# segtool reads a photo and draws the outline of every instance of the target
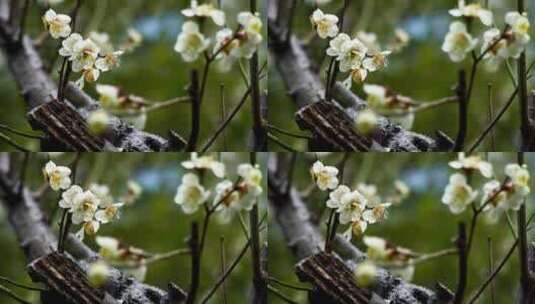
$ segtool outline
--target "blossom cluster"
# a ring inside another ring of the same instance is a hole
[[[229,222],[235,214],[243,210],[250,211],[256,202],[259,195],[263,192],[262,184],[262,173],[258,165],[253,165],[246,163],[238,165],[237,170],[238,180],[234,183],[228,178],[225,164],[216,160],[213,156],[206,155],[200,156],[196,153],[192,153],[190,160],[181,163],[184,168],[192,171],[183,175],[182,179],[182,183],[178,186],[176,195],[174,200],[176,204],[180,205],[183,212],[187,214],[193,214],[202,206],[208,203],[210,197],[213,197],[213,202],[209,208],[214,208],[223,223]],[[203,177],[207,172],[211,172],[218,181],[212,190],[207,189],[203,183]]]
[[[80,87],[84,86],[85,81],[90,82],[96,82],[100,76],[101,72],[107,72],[119,65],[119,57],[125,52],[122,50],[114,51],[107,34],[91,32],[90,37],[84,39],[79,33],[72,33],[71,23],[72,19],[69,15],[57,14],[53,9],[49,9],[43,16],[43,21],[46,28],[54,39],[63,39],[61,48],[58,53],[63,57],[68,58],[72,66],[72,71],[77,73],[81,72],[82,74],[77,83]]]
[[[60,208],[68,211],[71,215],[72,224],[81,225],[81,229],[75,234],[78,238],[83,239],[85,235],[94,235],[98,232],[100,225],[109,223],[119,217],[119,209],[125,204],[132,204],[141,194],[141,187],[136,183],[131,180],[128,184],[128,191],[120,203],[116,203],[112,195],[108,186],[93,183],[85,191],[81,186],[72,184],[71,175],[72,171],[68,167],[56,165],[53,161],[49,161],[45,166],[43,170],[44,175],[51,189],[55,191],[61,191],[61,198],[58,204]]]
[[[315,10],[310,18],[312,24],[315,28],[319,37],[323,39],[332,38],[329,43],[329,47],[327,50],[327,55],[336,59],[339,64],[339,70],[343,73],[349,73],[349,77],[344,82],[349,88],[352,82],[361,83],[365,80],[369,72],[375,72],[387,66],[387,57],[392,51],[381,51],[373,40],[373,36],[366,35],[366,33],[360,33],[360,37],[351,38],[347,33],[341,33],[338,25],[339,19],[336,15],[330,14],[326,14],[319,8]],[[360,40],[364,37],[364,41]]]
[[[213,44],[214,48],[211,56],[221,60],[221,64],[224,70],[228,70],[231,66],[233,62],[241,58],[250,59],[257,50],[263,40],[262,33],[263,24],[258,14],[254,14],[250,12],[240,12],[237,16],[238,29],[233,30],[227,26],[225,12],[218,9],[211,4],[198,4],[197,0],[192,0],[190,8],[182,10],[182,14],[187,17],[194,19],[184,22],[181,33],[178,36],[175,46],[175,51],[181,54],[183,60],[187,62],[194,62]],[[215,35],[215,43],[212,43],[212,39],[206,37],[202,32],[199,22],[207,18],[211,19],[216,26],[221,27]]]
[[[455,21],[451,24],[442,46],[442,50],[449,54],[450,59],[455,62],[459,62],[465,59],[467,54],[473,51],[482,40],[481,53],[484,59],[487,59],[487,65],[492,70],[496,70],[501,62],[509,58],[518,58],[525,48],[531,39],[529,35],[530,24],[527,13],[509,12],[505,14],[505,22],[506,26],[503,30],[499,30],[494,23],[494,17],[492,12],[482,7],[480,4],[474,3],[466,5],[465,0],[459,0],[458,7],[449,11],[450,16],[477,19],[486,27],[481,39],[475,38],[469,33],[466,24],[460,21]]]
[[[530,192],[529,181],[530,175],[526,165],[519,165],[514,163],[506,165],[504,170],[505,176],[504,182],[499,182],[494,176],[492,164],[483,160],[478,155],[465,156],[464,153],[460,153],[458,159],[449,163],[450,166],[458,171],[450,176],[449,183],[446,187],[441,202],[447,205],[452,213],[457,214],[461,213],[469,206],[475,202],[481,192],[474,189],[470,184],[470,177],[476,172],[480,174],[483,178],[487,179],[482,188],[481,200],[478,208],[483,208],[487,213],[491,221],[497,221],[500,215],[509,210],[518,210],[523,203],[525,198]]]
[[[353,235],[360,236],[364,233],[367,228],[368,224],[374,224],[383,220],[387,217],[387,209],[394,203],[398,204],[409,195],[409,190],[407,186],[400,181],[396,182],[396,189],[395,194],[389,197],[389,203],[384,203],[375,185],[359,183],[354,190],[345,185],[340,185],[338,178],[339,171],[336,167],[324,165],[321,161],[317,160],[313,165],[310,171],[313,178],[318,188],[323,191],[330,190],[329,197],[326,203],[327,207],[335,210],[339,215],[339,222],[344,225],[350,225],[343,235],[347,240],[351,240]]]

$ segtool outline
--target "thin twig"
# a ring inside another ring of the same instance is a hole
[[[191,81],[189,89],[189,94],[191,102],[191,114],[192,118],[190,134],[186,148],[186,152],[187,151],[191,152],[196,150],[197,144],[199,138],[201,122],[201,102],[199,90],[199,83],[198,74],[197,70],[192,70],[190,77]]]
[[[458,237],[456,241],[456,244],[458,248],[459,256],[459,276],[457,288],[455,295],[454,302],[456,304],[462,304],[467,284],[468,270],[468,251],[466,235],[466,227],[464,222],[460,222],[458,228]]]
[[[0,292],[2,292],[6,294],[6,295],[20,303],[25,304],[32,304],[32,303],[25,300],[6,287],[2,285],[0,285]]]

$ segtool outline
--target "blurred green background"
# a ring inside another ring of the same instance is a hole
[[[457,6],[457,0],[439,0],[427,1],[405,0],[367,0],[363,1],[351,1],[345,21],[353,34],[361,30],[376,33],[383,48],[391,41],[396,28],[401,28],[408,32],[412,39],[408,47],[400,53],[389,56],[389,65],[386,69],[370,74],[367,83],[384,85],[403,95],[411,97],[418,101],[430,101],[454,95],[453,89],[457,82],[458,69],[465,68],[469,74],[471,63],[469,57],[462,63],[453,63],[441,49],[450,22],[455,20],[448,14],[448,10]],[[503,63],[497,72],[489,73],[485,71],[484,65],[480,65],[469,110],[469,125],[467,143],[471,143],[482,131],[487,122],[488,84],[492,82],[494,99],[493,103],[495,111],[506,102],[513,91],[511,81]],[[299,131],[294,119],[295,107],[289,98],[274,64],[270,66],[269,93],[270,108],[276,108],[269,115],[271,123],[286,130]],[[450,104],[417,114],[413,130],[433,136],[436,130],[442,130],[454,139],[457,131],[457,104]],[[480,146],[481,151],[513,151],[516,147],[519,124],[518,108],[515,103],[501,119],[496,130],[496,149],[491,150],[488,140]],[[294,20],[294,29],[299,37],[309,39],[313,29],[309,21],[309,17],[315,8],[308,4],[315,1],[299,1]],[[516,9],[517,0],[489,0],[497,25],[503,29],[505,12]],[[530,14],[532,42],[528,46],[528,64],[535,60],[535,25],[535,1],[524,1]],[[309,52],[317,63],[322,57],[322,52],[328,44],[328,40],[312,39]],[[281,136],[284,141],[300,151],[307,150],[305,140]],[[338,0],[320,8],[325,12],[336,14],[344,1]],[[481,41],[482,28],[480,21],[474,23],[474,32]],[[361,97],[366,98],[359,85],[353,85],[353,90]],[[532,77],[529,83],[529,90],[535,89],[535,83]],[[272,143],[271,150],[281,151],[280,147]],[[321,68],[326,69],[329,63],[325,60]],[[345,79],[346,75],[340,76],[339,80]],[[475,49],[480,52],[481,44]],[[515,74],[515,64],[511,62]],[[326,74],[321,72],[322,79]],[[485,2],[475,0],[471,2]]]
[[[411,188],[411,195],[399,206],[390,207],[388,218],[381,223],[369,225],[365,235],[384,238],[399,246],[405,247],[419,253],[430,253],[454,247],[453,241],[457,234],[457,225],[459,221],[464,221],[468,224],[471,218],[470,209],[459,215],[452,214],[446,205],[441,203],[441,198],[449,177],[455,170],[448,167],[448,162],[457,156],[453,154],[431,153],[424,154],[396,153],[362,153],[351,155],[347,163],[344,176],[347,185],[355,187],[358,182],[376,184],[382,197],[392,193],[394,180],[402,180]],[[480,216],[469,260],[467,298],[487,279],[489,255],[488,237],[492,237],[494,261],[496,266],[514,241],[505,217],[501,217],[498,223],[492,225],[484,216]],[[285,242],[280,229],[275,220],[271,218],[269,229],[269,247],[270,253],[269,274],[275,278],[301,286],[308,286],[299,282],[294,273],[295,260]],[[433,289],[436,282],[441,282],[454,291],[457,283],[457,256],[447,256],[417,264],[413,283]],[[518,255],[516,251],[495,280],[496,292],[496,303],[512,303],[518,287],[519,275]],[[294,175],[294,183],[300,191],[307,189],[312,182],[309,170],[316,157],[311,153],[298,155]],[[505,164],[516,161],[516,153],[489,153],[487,157],[494,166],[494,172],[500,181],[503,177]],[[316,214],[324,206],[327,194],[316,189],[306,201],[308,207]],[[306,292],[284,288],[279,289],[298,303],[306,303]],[[319,155],[325,165],[334,165],[340,161],[343,155],[334,153],[328,156]],[[329,212],[325,212],[319,223],[324,236]],[[528,217],[535,211],[532,194],[527,201]],[[482,179],[480,175],[474,177],[472,185],[481,192]],[[488,288],[477,303],[491,303]],[[531,169],[535,164],[535,154],[526,154],[526,160]],[[366,248],[359,239],[354,239],[353,243],[362,250]],[[271,303],[285,303],[271,294],[270,299]],[[531,229],[528,240],[533,240],[535,235]],[[511,211],[511,216],[516,229],[515,216]],[[343,232],[347,226],[341,226],[338,231]],[[476,201],[480,203],[480,195]],[[532,178],[530,185],[534,185]],[[532,176],[534,171],[530,170]]]
[[[116,198],[126,191],[126,182],[131,179],[143,185],[142,197],[131,206],[124,207],[120,219],[102,226],[97,235],[115,237],[130,245],[155,253],[163,253],[179,248],[185,248],[192,221],[202,222],[203,212],[198,212],[193,215],[186,215],[174,201],[174,197],[182,176],[186,171],[181,167],[180,162],[189,158],[189,154],[166,153],[128,154],[84,154],[80,162],[77,177],[79,184],[83,185],[94,182],[108,185]],[[224,237],[226,261],[227,265],[231,263],[244,246],[246,240],[237,216],[228,224],[220,224],[215,215],[211,221],[207,236],[202,264],[200,296],[213,286],[220,273],[220,237]],[[0,276],[6,276],[21,282],[31,283],[27,274],[25,259],[6,217],[5,211],[0,203],[0,251],[2,255],[0,262]],[[145,282],[166,289],[168,282],[174,282],[187,291],[190,280],[190,258],[186,255],[160,261],[150,265]],[[252,277],[249,251],[227,281],[228,303],[241,303],[247,297]],[[47,154],[32,154],[27,173],[31,189],[36,190],[42,185],[43,179],[41,170],[47,160]],[[220,157],[227,167],[227,173],[230,180],[235,180],[237,164],[249,162],[249,153],[221,153]],[[57,207],[57,193],[49,191],[42,201],[42,207],[48,215]],[[33,303],[38,303],[38,293],[17,289],[13,289]],[[74,154],[66,154],[53,160],[59,165],[69,164],[74,159]],[[266,212],[266,189],[259,202],[262,217]],[[258,154],[257,161],[265,172],[267,154]],[[211,303],[222,303],[221,289],[212,298]],[[98,249],[92,238],[88,236],[84,242],[94,249]],[[0,293],[0,303],[12,303],[11,299]],[[215,179],[208,173],[206,185],[214,185]],[[56,230],[59,218],[59,214],[50,221]],[[266,239],[267,228],[262,232]],[[73,227],[71,231],[76,231],[79,227]],[[244,213],[245,223],[248,217]],[[265,177],[264,184],[268,185]]]
[[[202,71],[203,63],[201,59],[188,65],[174,49],[177,37],[185,20],[180,10],[189,7],[190,0],[160,0],[156,1],[138,0],[99,0],[97,1],[85,1],[80,13],[79,26],[84,36],[92,31],[105,32],[109,34],[113,43],[117,46],[126,39],[126,31],[132,26],[144,36],[144,43],[133,53],[123,56],[120,68],[102,74],[99,83],[120,86],[128,93],[144,97],[152,101],[162,101],[187,94],[190,71],[193,67]],[[202,111],[202,122],[200,143],[204,143],[220,123],[220,85],[225,86],[225,101],[228,114],[238,102],[247,90],[237,62],[231,71],[223,73],[217,69],[218,64],[212,65]],[[20,130],[31,130],[25,116],[26,110],[15,84],[7,70],[4,57],[0,54],[0,94],[2,101],[2,111],[0,111],[0,123],[8,125]],[[150,113],[146,129],[147,131],[166,136],[170,129],[177,130],[183,137],[188,138],[190,127],[190,107],[186,104],[180,104]],[[215,151],[247,151],[247,140],[251,127],[250,102],[247,102],[228,128],[225,142],[221,137],[212,148]],[[239,11],[249,11],[249,0],[221,0],[222,8],[227,14],[227,21],[233,29],[237,23],[236,18]],[[42,8],[35,4],[31,8],[27,27],[31,36],[35,39],[43,30],[41,19]],[[49,39],[40,50],[43,57],[53,66],[52,71],[58,70],[61,63],[57,58],[57,41]],[[65,0],[63,4],[53,7],[59,13],[68,13],[76,1]],[[38,142],[14,137],[18,142],[35,151],[39,149]],[[206,25],[207,36],[214,41],[216,28],[210,20]],[[266,42],[260,48],[260,65],[266,62]],[[87,84],[85,91],[98,99],[93,84]],[[265,20],[265,1],[257,1],[263,19]],[[0,142],[0,151],[10,151],[14,149]],[[262,89],[267,87],[267,78],[263,78]],[[243,61],[243,67],[248,70],[248,61]],[[71,80],[76,80],[80,75],[72,75]],[[215,0],[199,1],[216,3]],[[53,76],[57,80],[57,73],[53,72]],[[264,29],[267,36],[267,24]]]

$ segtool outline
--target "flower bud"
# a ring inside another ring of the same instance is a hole
[[[108,127],[109,121],[109,116],[107,112],[103,110],[99,110],[92,112],[89,117],[88,120],[89,127],[92,132],[98,135],[99,135],[105,132]]]
[[[88,275],[88,279],[91,285],[95,287],[100,287],[104,285],[107,281],[110,274],[110,270],[108,266],[105,262],[101,261],[97,261],[89,266],[89,269],[87,275]]]
[[[378,122],[378,118],[376,114],[371,110],[362,110],[358,115],[355,122],[358,132],[364,135],[368,135],[376,129]]]
[[[371,262],[367,261],[358,265],[355,270],[355,275],[357,284],[361,287],[368,287],[375,283],[376,278],[377,274],[377,267]]]

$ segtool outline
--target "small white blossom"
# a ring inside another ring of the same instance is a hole
[[[468,5],[465,4],[465,0],[459,0],[458,7],[449,11],[450,15],[457,17],[472,17],[479,18],[482,23],[487,26],[491,26],[493,22],[493,13],[489,10],[484,9],[480,4],[476,3],[472,3]]]
[[[386,260],[388,258],[389,254],[388,246],[387,241],[381,238],[372,236],[363,236],[363,242],[367,247],[366,253],[371,260],[379,262]]]
[[[71,185],[71,179],[70,177],[71,171],[68,167],[62,166],[57,166],[54,162],[50,161],[45,165],[44,174],[51,188],[55,191],[68,189]]]
[[[505,21],[511,28],[516,40],[521,44],[527,44],[530,40],[529,31],[530,27],[530,23],[526,13],[522,14],[515,12],[510,12],[506,14]]]
[[[391,204],[389,203],[383,203],[385,204],[380,204],[370,209],[365,210],[362,214],[362,219],[369,223],[369,224],[373,224],[381,221],[387,218],[388,214],[388,212],[387,208],[391,206]]]
[[[509,57],[509,52],[507,40],[502,38],[502,34],[499,29],[495,28],[491,28],[483,34],[483,43],[481,49],[481,53],[486,52],[483,58],[486,59],[486,64],[490,71],[496,71],[498,67],[501,62]]]
[[[182,184],[178,187],[176,196],[175,197],[175,203],[181,206],[184,213],[189,214],[195,213],[201,205],[205,203],[209,196],[211,192],[205,190],[205,188],[200,184],[199,179],[196,174],[188,173],[183,176],[182,180]]]
[[[331,191],[329,195],[329,199],[327,200],[326,204],[328,208],[337,209],[341,207],[341,199],[344,194],[351,192],[350,188],[344,185],[339,185],[335,190]]]
[[[338,185],[339,182],[337,176],[339,171],[336,167],[330,166],[325,166],[322,162],[318,160],[313,165],[311,169],[311,174],[316,184],[320,190],[324,191],[328,189],[335,189]]]
[[[73,200],[73,206],[71,210],[73,214],[72,217],[72,222],[75,224],[80,224],[84,222],[91,222],[97,209],[100,204],[100,201],[96,195],[90,191],[85,191],[76,195]]]
[[[367,101],[370,107],[377,108],[383,108],[388,106],[387,97],[387,90],[386,88],[382,86],[369,84],[365,84],[363,87],[363,91],[367,94]]]
[[[186,9],[182,9],[182,14],[187,17],[207,17],[211,18],[216,25],[221,26],[225,25],[225,13],[222,11],[217,9],[211,4],[203,4],[199,5],[197,0],[191,0],[191,7]]]
[[[323,39],[330,37],[334,37],[338,34],[339,30],[338,25],[339,18],[335,15],[329,14],[324,14],[320,9],[316,9],[313,13],[310,19],[313,25],[316,29],[319,37]]]
[[[442,198],[442,203],[448,205],[451,212],[455,214],[458,214],[465,210],[467,206],[471,204],[476,198],[478,193],[470,187],[467,183],[466,177],[462,174],[456,173],[450,177],[450,181],[446,188]]]
[[[124,205],[121,203],[115,203],[117,204],[113,204],[105,206],[104,209],[98,210],[95,214],[95,219],[101,223],[104,224],[111,222],[113,219],[118,218],[119,214],[119,209]]]
[[[351,39],[348,34],[343,33],[339,33],[335,38],[331,39],[329,43],[329,47],[326,52],[328,56],[334,57],[338,58],[338,57],[342,56],[342,45],[343,45],[347,42],[351,41]]]
[[[518,210],[524,202],[525,198],[530,192],[529,181],[530,175],[526,165],[521,166],[517,164],[508,164],[505,168],[505,173],[510,180],[508,191],[509,197],[508,201],[510,208],[514,210]]]
[[[364,68],[371,72],[372,72],[385,68],[387,65],[387,56],[391,54],[391,51],[385,51],[381,52],[375,52],[371,53],[371,55],[363,60],[362,65]]]
[[[112,70],[114,68],[118,67],[120,64],[119,58],[125,53],[122,51],[117,51],[115,52],[110,52],[104,55],[104,57],[98,58],[95,62],[95,67],[100,70],[100,71],[105,72]]]
[[[475,171],[479,171],[483,177],[491,178],[493,174],[493,168],[491,163],[484,161],[478,155],[473,155],[466,157],[464,152],[458,153],[458,159],[454,161],[449,162],[449,166],[453,168],[458,170]]]
[[[347,224],[351,222],[355,222],[361,220],[362,213],[365,209],[368,203],[365,196],[362,195],[359,191],[355,190],[355,191],[350,192],[343,195],[340,200],[340,206],[338,210],[339,214],[339,220],[341,224]]]
[[[263,41],[262,32],[263,24],[258,14],[253,14],[250,12],[240,12],[237,17],[238,23],[241,25],[242,29],[238,34],[240,45],[238,49],[239,53],[239,57],[243,58],[250,59],[257,50],[259,45]]]
[[[357,38],[368,48],[369,52],[380,52],[380,45],[378,41],[377,35],[375,33],[371,33],[362,31],[358,31],[356,35],[356,39]]]
[[[79,42],[83,41],[83,37],[79,34],[77,33],[73,33],[67,38],[62,41],[62,47],[59,51],[59,54],[64,57],[71,57],[75,55],[75,53],[74,46]]]
[[[217,161],[211,156],[207,156],[207,155],[199,157],[197,152],[192,152],[190,161],[184,161],[181,163],[183,167],[187,169],[206,170],[211,170],[214,175],[219,178],[223,178],[225,175],[225,165],[222,163]]]
[[[234,213],[239,212],[242,208],[240,202],[241,198],[240,196],[240,192],[235,190],[234,183],[229,180],[224,180],[216,185],[215,190],[214,205],[219,204],[217,210],[219,213],[219,218],[222,223],[228,223],[233,217]]]
[[[97,44],[103,53],[108,53],[113,52],[113,45],[110,40],[110,36],[106,33],[102,33],[93,31],[89,33],[89,39],[90,39]]]
[[[197,23],[190,21],[186,21],[182,27],[182,31],[179,35],[175,47],[175,51],[181,54],[184,61],[188,62],[192,62],[196,60],[202,52],[206,50],[210,44],[210,40],[205,38],[205,36],[199,31],[199,27]]]
[[[360,68],[368,50],[364,44],[360,40],[356,39],[352,39],[343,43],[340,48],[341,55],[339,56],[340,66],[340,71],[345,72],[356,69]]]
[[[486,211],[491,222],[495,223],[498,219],[499,215],[508,209],[507,199],[507,192],[502,190],[501,183],[496,180],[492,180],[484,184],[483,189],[483,195],[481,201],[482,206],[486,204],[484,211]]]
[[[454,21],[450,26],[449,31],[442,46],[443,51],[449,54],[450,59],[455,62],[459,62],[465,59],[467,53],[471,52],[476,46],[478,42],[478,39],[474,39],[467,31],[466,25],[463,23],[458,21]]]
[[[69,58],[72,62],[72,69],[74,72],[78,72],[92,68],[99,55],[100,49],[97,44],[90,39],[86,39],[77,41],[72,47],[73,55]]]
[[[74,198],[79,194],[83,193],[83,189],[79,186],[78,185],[74,185],[62,193],[61,199],[59,203],[59,206],[64,209],[72,209],[74,206]]]
[[[71,17],[67,15],[61,14],[57,14],[54,10],[50,9],[44,14],[43,21],[45,28],[49,31],[51,36],[55,39],[68,37],[71,33],[71,29],[70,25],[71,21]]]
[[[404,30],[398,27],[395,31],[394,39],[389,45],[389,49],[393,51],[394,52],[398,53],[404,49],[409,44],[410,40],[410,35]]]
[[[252,166],[251,164],[240,164],[238,167],[238,174],[243,180],[248,189],[247,190],[251,192],[255,197],[261,194],[263,190],[261,185],[262,181],[262,173],[260,169],[259,165]]]
[[[372,208],[376,206],[380,205],[381,201],[381,197],[380,197],[376,186],[372,184],[359,183],[357,186],[357,190],[366,198],[367,202],[366,206]]]
[[[143,190],[142,186],[137,182],[132,180],[129,180],[127,184],[127,193],[123,196],[122,201],[127,205],[132,204],[142,196]]]

